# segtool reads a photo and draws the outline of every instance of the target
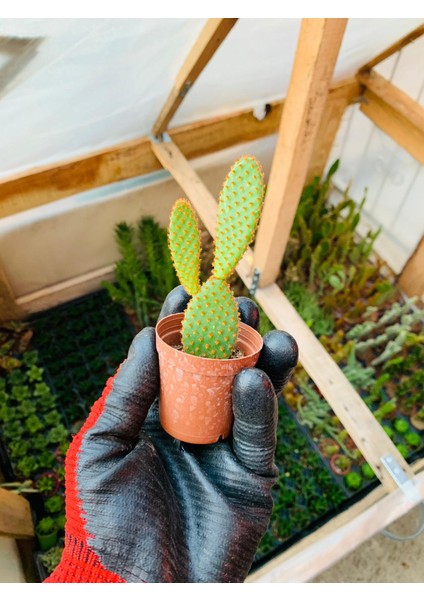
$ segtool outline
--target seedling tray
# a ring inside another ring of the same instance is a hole
[[[58,398],[58,405],[70,430],[75,433],[88,414],[93,403],[100,395],[108,378],[115,373],[116,369],[126,356],[132,340],[136,332],[129,319],[121,308],[110,300],[106,291],[100,291],[34,316],[30,323],[34,333],[32,347],[38,351],[40,362],[45,370],[44,375],[53,392]]]
[[[34,332],[31,347],[39,352],[39,362],[44,369],[44,378],[57,398],[57,405],[69,430],[73,433],[77,431],[87,416],[93,403],[100,395],[108,378],[112,375],[125,357],[136,330],[122,308],[111,301],[105,291],[100,291],[36,315],[31,320],[30,325]],[[334,474],[330,468],[329,463],[321,454],[308,429],[299,423],[296,412],[285,403],[283,395],[279,396],[279,418],[276,462],[279,472],[277,484],[273,489],[274,511],[270,525],[261,543],[252,568],[257,568],[321,526],[364,496],[379,483],[375,478],[357,491],[349,490],[344,483],[344,479]],[[422,448],[409,457],[411,461],[424,453]]]

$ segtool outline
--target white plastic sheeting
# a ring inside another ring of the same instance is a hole
[[[31,46],[31,39],[37,44],[33,58],[18,72],[10,69],[14,77],[9,81],[3,81],[0,63],[0,177],[38,166],[60,161],[149,133],[157,115],[171,88],[179,68],[205,23],[205,19],[2,19],[0,23],[0,56],[3,60],[19,61],[19,49],[8,55],[8,39],[25,38],[21,51],[25,54],[25,45]],[[281,98],[286,95],[301,19],[240,19],[189,93],[171,125],[184,123]],[[420,19],[350,19],[335,71],[335,80],[352,76],[360,66],[384,48],[418,25]]]
[[[0,26],[0,179],[32,168],[67,160],[129,139],[148,134],[172,86],[179,68],[205,23],[205,19],[2,19]],[[19,297],[113,263],[118,258],[113,236],[113,225],[122,220],[134,222],[144,214],[152,214],[165,224],[170,205],[181,193],[178,186],[160,173],[85,193],[0,220],[0,258],[15,294]],[[172,122],[171,126],[266,103],[286,96],[300,24],[300,19],[240,19],[187,96]],[[421,23],[420,19],[350,19],[336,67],[335,81],[352,76],[360,66]],[[350,117],[348,113],[336,144],[334,159],[342,153],[341,184],[358,179],[355,194],[360,197],[365,186],[374,186],[379,153],[375,154],[371,143],[364,168],[359,166],[370,124],[354,126],[355,136],[346,143]],[[268,171],[276,136],[193,161],[212,192],[217,192],[230,163],[244,152],[255,153]],[[397,222],[397,233],[402,241],[410,239],[410,252],[419,233],[424,214],[422,199],[413,214],[413,236]],[[416,84],[416,68],[424,72],[424,56],[416,56],[414,68],[405,68],[401,88]],[[387,213],[384,207],[397,204],[398,189],[393,188],[384,194],[385,201],[375,217],[377,224]],[[421,176],[416,182],[415,195],[423,199],[424,181]]]

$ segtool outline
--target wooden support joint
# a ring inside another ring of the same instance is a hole
[[[363,102],[361,104],[361,110],[371,121],[414,157],[419,163],[424,164],[424,108],[398,88],[374,71],[364,72],[359,72],[356,79],[364,86]]]

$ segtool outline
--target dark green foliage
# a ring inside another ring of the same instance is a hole
[[[318,177],[309,185],[303,191],[291,231],[290,238],[284,258],[282,271],[284,280],[282,287],[286,290],[288,281],[301,282],[311,292],[315,293],[328,306],[336,310],[347,309],[355,298],[360,298],[367,286],[366,295],[377,292],[376,287],[370,288],[368,280],[378,275],[378,265],[372,265],[369,261],[375,240],[379,234],[379,230],[367,234],[359,240],[356,231],[360,220],[365,198],[359,206],[349,197],[349,189],[345,193],[342,201],[335,205],[329,202],[331,180],[338,167],[337,160],[330,169],[326,178],[321,182]],[[384,285],[378,294],[387,296],[389,290]]]
[[[47,535],[56,531],[57,531],[57,526],[55,520],[51,517],[45,517],[40,520],[36,526],[36,532],[41,535]]]
[[[310,291],[304,284],[296,281],[288,281],[284,288],[284,293],[296,309],[305,322],[318,337],[322,335],[330,335],[334,329],[334,318],[324,309],[320,306],[319,301],[315,294]]]
[[[135,227],[124,222],[118,224],[115,228],[115,238],[121,257],[115,267],[115,283],[106,282],[102,284],[107,290],[112,300],[122,305],[129,314],[134,314],[137,319],[140,328],[151,325],[156,319],[163,301],[170,290],[178,284],[173,267],[167,244],[167,231],[163,229],[151,218],[142,218]]]
[[[46,512],[52,514],[57,513],[63,510],[64,506],[64,500],[63,496],[59,495],[55,495],[51,497],[50,497],[45,500],[44,505]]]

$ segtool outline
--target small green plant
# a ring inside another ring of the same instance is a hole
[[[41,476],[36,483],[36,486],[39,492],[43,494],[49,494],[55,489],[56,483],[53,478],[52,478],[48,476]]]
[[[396,447],[403,458],[407,458],[409,454],[409,451],[407,447],[403,444],[396,444]]]
[[[415,432],[410,432],[406,434],[404,438],[406,443],[410,446],[414,448],[416,448],[420,447],[422,443],[420,435]]]
[[[373,470],[369,464],[368,463],[364,463],[361,467],[361,472],[364,478],[370,480],[374,478],[375,476],[375,474]]]
[[[44,504],[45,510],[49,513],[57,513],[63,510],[64,506],[64,499],[62,496],[58,495],[54,495],[45,500]]]
[[[39,535],[48,535],[52,533],[57,531],[57,526],[55,520],[51,517],[44,517],[37,523],[36,528],[35,527],[36,531]]]
[[[302,318],[305,322],[315,334],[316,336],[327,335],[331,334],[334,329],[334,318],[319,305],[319,301],[315,294],[310,291],[301,282],[295,281],[288,281],[284,288],[284,292],[287,297],[295,307]]]
[[[401,434],[405,434],[409,430],[409,426],[408,422],[404,419],[396,419],[393,424],[394,428],[397,432]]]
[[[362,485],[362,477],[357,472],[353,471],[349,473],[344,477],[344,479],[345,485],[350,489],[355,490],[359,490]]]
[[[185,312],[182,327],[182,343],[184,352],[207,358],[229,358],[234,348],[238,332],[239,316],[236,302],[227,281],[252,240],[257,227],[261,211],[264,191],[263,176],[260,166],[253,157],[243,157],[235,163],[226,179],[219,199],[213,273],[202,286],[200,279],[200,235],[195,214],[189,202],[184,199],[178,200],[172,210],[168,232],[169,245],[173,262],[178,278],[185,289],[192,297]]]
[[[115,265],[115,283],[103,282],[103,286],[108,292],[111,299],[123,306],[130,315],[134,315],[140,328],[150,325],[156,319],[166,295],[177,283],[167,244],[167,233],[151,217],[145,217],[138,222],[136,227],[124,222],[118,223],[115,228],[115,238],[121,258]]]
[[[48,574],[51,574],[60,562],[63,551],[63,547],[55,546],[50,549],[40,554],[40,559]]]

